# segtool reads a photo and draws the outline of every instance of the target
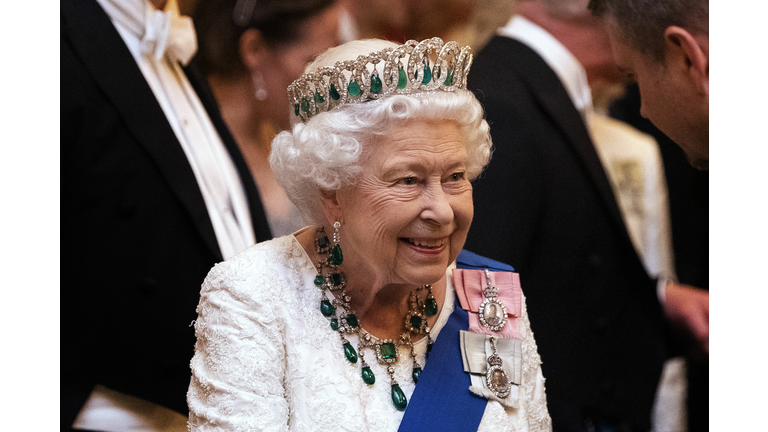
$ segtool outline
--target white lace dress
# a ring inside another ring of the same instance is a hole
[[[346,360],[339,336],[320,312],[321,290],[314,285],[315,267],[295,237],[291,235],[258,244],[213,268],[204,282],[197,312],[195,354],[191,362],[192,376],[187,398],[190,410],[189,425],[191,431],[396,431],[404,414],[393,407],[388,376],[371,351],[365,350],[366,359],[377,379],[373,386],[366,385],[361,378],[360,361],[353,365]],[[550,431],[551,423],[547,410],[540,360],[523,302],[523,313],[521,329],[523,360],[519,409],[505,408],[497,402],[489,401],[478,431]],[[412,360],[407,350],[398,350],[395,377],[409,400],[415,386],[411,378]],[[446,301],[433,331],[435,338],[453,310],[454,297],[452,285],[449,281]],[[423,366],[427,341],[422,340],[414,345],[418,361]],[[357,347],[356,335],[348,340]]]

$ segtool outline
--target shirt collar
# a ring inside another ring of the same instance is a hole
[[[592,109],[591,93],[587,79],[586,71],[573,54],[554,37],[540,26],[519,15],[515,15],[505,26],[498,29],[497,33],[502,36],[518,40],[532,49],[553,69],[565,88],[574,105],[585,120]]]

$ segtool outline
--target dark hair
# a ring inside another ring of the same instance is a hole
[[[664,31],[670,26],[679,26],[693,32],[708,34],[709,20],[708,0],[590,0],[589,9],[597,16],[606,15],[615,20],[620,34],[626,43],[644,54],[650,54],[656,61],[663,61],[664,55]]]
[[[306,20],[320,13],[334,4],[337,0],[199,0],[192,15],[198,40],[198,48],[197,60],[204,73],[231,76],[244,72],[245,68],[240,58],[239,45],[240,38],[245,31],[253,28],[259,30],[266,44],[273,46],[292,43],[301,36],[302,27]]]

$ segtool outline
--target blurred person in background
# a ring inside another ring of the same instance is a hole
[[[708,169],[709,119],[709,12],[707,0],[595,0],[590,2],[589,8],[597,15],[606,17],[608,31],[615,59],[620,68],[633,80],[637,82],[641,97],[641,113],[685,150],[691,164],[700,169]]]
[[[406,42],[406,29],[408,14],[406,0],[338,0],[341,5],[340,38],[343,43],[355,40],[377,38],[399,43]]]
[[[618,145],[600,146],[594,138],[615,140],[615,135],[590,131],[589,120],[593,116],[590,84],[596,87],[621,77],[616,67],[603,53],[611,49],[600,20],[589,15],[585,0],[571,1],[519,1],[516,15],[476,56],[474,73],[468,82],[485,107],[495,144],[494,161],[475,185],[476,221],[468,236],[467,246],[493,258],[514,264],[530,291],[529,304],[548,382],[548,401],[555,431],[608,430],[649,430],[655,393],[668,352],[667,324],[657,291],[663,299],[670,271],[669,246],[659,245],[651,251],[637,240],[651,231],[628,226],[630,202],[621,193],[619,172],[602,166],[616,157]],[[651,265],[650,255],[662,253],[656,265]],[[657,156],[650,165],[660,166]],[[601,118],[601,127],[611,122]],[[500,194],[510,198],[500,201]]]
[[[607,29],[616,60],[634,84],[630,86],[626,95],[611,105],[611,114],[653,135],[661,147],[668,179],[677,275],[680,281],[709,290],[709,200],[708,157],[709,107],[708,92],[709,14],[707,1],[695,0],[673,1],[614,1],[591,1],[589,9],[608,18]],[[691,432],[709,430],[709,390],[708,331],[701,330],[686,337],[688,427]],[[708,295],[705,302],[685,302],[677,315],[682,325],[690,315],[708,326]]]
[[[305,225],[301,215],[274,179],[268,160],[271,140],[279,132],[289,128],[288,98],[286,89],[290,83],[303,73],[304,68],[315,56],[338,43],[340,5],[334,0],[205,0],[197,3],[193,17],[199,40],[199,61],[203,72],[207,75],[213,94],[218,102],[223,116],[242,152],[258,185],[272,232],[277,236],[289,234]]]
[[[200,286],[211,266],[271,237],[257,189],[244,160],[219,113],[193,58],[197,48],[194,26],[188,17],[181,17],[175,0],[69,0],[60,2],[61,206],[61,430],[141,431],[186,430],[187,407],[185,397],[189,381],[189,359],[193,352],[195,307],[198,302]]]
[[[497,28],[504,25],[513,14],[515,2],[504,0],[404,0],[408,13],[406,32],[406,38],[419,40],[424,38],[437,36],[445,40],[455,40],[471,46],[475,52],[480,51],[485,44],[494,34]]]

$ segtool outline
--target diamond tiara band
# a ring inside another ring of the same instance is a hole
[[[419,42],[411,40],[402,45],[359,56],[355,60],[339,61],[333,66],[320,67],[316,71],[304,74],[288,87],[289,100],[293,107],[293,112],[303,123],[319,113],[329,111],[349,103],[362,103],[383,98],[395,94],[412,94],[437,91],[453,91],[466,88],[467,75],[473,58],[470,46],[461,48],[457,42],[444,42],[439,38],[433,38]]]

